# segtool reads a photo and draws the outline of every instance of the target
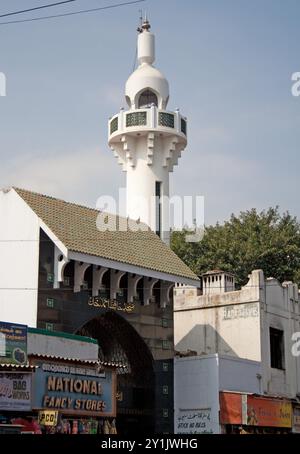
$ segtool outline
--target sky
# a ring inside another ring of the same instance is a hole
[[[125,176],[107,144],[107,120],[125,106],[124,85],[134,66],[139,9],[146,9],[156,38],[156,65],[168,78],[170,86],[170,109],[178,108],[188,119],[188,145],[171,177],[172,194],[205,196],[205,224],[227,220],[231,214],[253,208],[260,210],[276,205],[300,218],[299,189],[300,97],[291,96],[292,74],[300,71],[300,4],[299,0],[148,0],[143,3],[97,12],[50,20],[6,25],[0,25],[0,71],[6,75],[6,97],[0,97],[0,187],[17,186],[94,207],[100,195],[117,196],[118,188],[125,186]],[[99,7],[124,1],[79,0],[71,4],[13,17],[19,19]],[[52,2],[47,0],[0,0],[0,14]],[[0,22],[14,19],[7,17]]]

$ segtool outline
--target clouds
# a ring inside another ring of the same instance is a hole
[[[151,5],[151,24],[156,36],[157,65],[169,79],[171,91],[169,109],[179,107],[188,118],[188,146],[174,172],[173,183],[174,193],[182,195],[205,195],[207,223],[226,219],[231,213],[253,207],[262,208],[277,204],[300,216],[298,192],[300,97],[296,98],[291,95],[291,74],[300,70],[298,44],[300,3],[294,0],[285,3],[283,21],[281,1],[272,0],[245,2],[193,2],[193,8],[187,8],[184,2],[165,0]],[[82,203],[94,204],[100,194],[116,195],[120,185],[124,187],[124,177],[107,145],[107,119],[125,105],[124,86],[132,67],[135,50],[137,16],[131,7],[96,15],[79,15],[68,19],[2,28],[3,38],[0,43],[1,67],[7,77],[7,97],[0,97],[0,186],[13,184]],[[192,26],[197,17],[197,27]]]
[[[100,195],[117,193],[118,188],[123,181],[119,167],[109,150],[106,152],[101,152],[98,148],[92,149],[80,149],[64,152],[60,151],[38,154],[40,153],[28,153],[22,156],[18,155],[13,160],[4,162],[0,169],[0,181],[2,187],[11,186],[15,186],[47,194],[55,197],[62,198],[79,203],[87,204],[91,206],[95,206],[96,200]]]

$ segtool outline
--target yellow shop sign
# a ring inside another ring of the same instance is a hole
[[[40,411],[39,410],[38,421],[40,425],[51,426],[56,426],[58,421],[58,411],[44,410]]]

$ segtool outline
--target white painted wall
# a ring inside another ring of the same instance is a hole
[[[262,373],[261,363],[256,361],[251,361],[239,358],[219,356],[219,389],[225,391],[235,391],[260,394],[262,385],[261,381]]]
[[[260,273],[253,272],[248,284],[239,291],[197,296],[196,292],[191,292],[175,294],[174,303],[174,328],[175,350],[180,351],[194,350],[199,354],[209,354],[218,353],[257,361],[261,361],[260,328],[260,290],[256,283]]]
[[[292,334],[300,331],[300,324],[299,295],[297,286],[292,283],[280,283],[272,278],[265,279],[262,270],[256,270],[251,273],[248,284],[239,291],[209,295],[197,296],[196,291],[188,291],[184,294],[181,288],[175,291],[174,308],[175,350],[180,351],[194,350],[199,354],[207,354],[216,353],[229,355],[236,358],[244,358],[262,363],[261,393],[293,397],[300,392],[300,356],[292,356]],[[284,331],[284,342],[285,370],[271,369],[270,351],[270,326]]]
[[[174,423],[175,433],[180,433],[176,429],[181,412],[187,410],[195,411],[210,410],[211,419],[210,423],[210,427],[213,433],[220,433],[219,416],[219,382],[217,362],[217,355],[205,358],[191,357],[174,359]]]
[[[300,391],[300,356],[296,357],[292,355],[292,336],[294,332],[300,332],[300,323],[299,298],[298,289],[296,285],[292,283],[284,283],[281,285],[276,279],[270,278],[265,281],[265,303],[262,313],[262,342],[263,346],[262,350],[263,366],[264,370],[263,377],[263,381],[264,391],[271,394],[278,394],[290,397],[295,397]],[[280,370],[271,368],[269,331],[270,327],[284,331],[284,370]]]
[[[83,340],[78,340],[65,338],[57,336],[28,332],[28,354],[52,355],[56,356],[86,360],[98,360],[98,344],[87,342]]]
[[[163,159],[165,158],[163,138],[157,137],[153,142],[153,163],[149,165],[147,156],[148,148],[147,142],[148,140],[147,135],[134,140],[134,150],[136,166],[127,166],[126,183],[126,188],[127,214],[131,219],[135,220],[140,217],[143,222],[150,226],[152,230],[156,231],[155,200],[155,185],[156,181],[161,182],[161,195],[169,198],[169,170],[164,165]],[[170,231],[169,218],[162,218],[162,227],[166,233]],[[137,197],[140,197],[140,203],[137,203]]]
[[[1,190],[0,195],[0,305],[0,320],[23,324],[35,327],[37,319],[37,296],[38,280],[39,258],[39,222],[38,218],[15,191],[12,189],[8,192]]]
[[[196,413],[201,410],[206,411],[210,410],[210,414],[211,418],[209,426],[213,433],[220,433],[219,416],[219,392],[223,390],[241,392],[256,393],[260,393],[260,383],[257,377],[261,375],[261,366],[259,362],[245,360],[216,355],[198,356],[194,356],[174,359],[174,412],[175,434],[178,423],[178,419],[186,410]]]

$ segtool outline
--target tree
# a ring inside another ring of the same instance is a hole
[[[198,275],[213,269],[220,269],[231,272],[236,275],[236,281],[238,286],[244,285],[247,281],[248,275],[253,269],[262,269],[267,277],[274,277],[280,281],[291,280],[299,284],[300,280],[300,225],[295,217],[293,217],[287,212],[281,215],[277,206],[259,213],[254,209],[242,212],[237,216],[232,214],[230,220],[221,225],[218,223],[214,226],[206,227],[203,239],[197,243],[189,243],[185,242],[186,231],[173,232],[171,240],[171,246],[175,253]]]

